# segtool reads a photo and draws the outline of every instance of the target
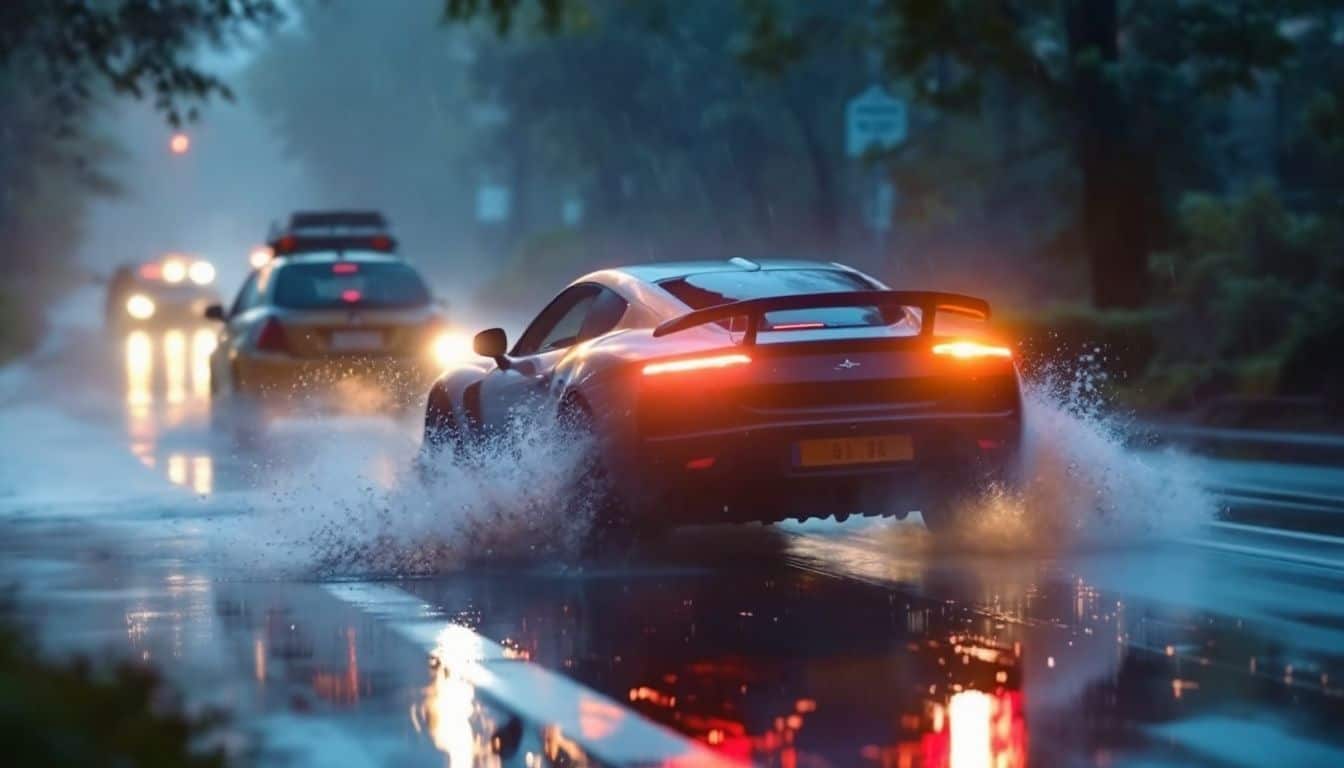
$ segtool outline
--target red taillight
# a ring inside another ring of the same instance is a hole
[[[644,375],[658,375],[668,373],[687,372],[714,369],[719,369],[751,363],[751,358],[744,354],[724,354],[711,356],[679,359],[646,364],[643,369]]]
[[[139,269],[139,273],[142,278],[149,280],[159,280],[162,275],[162,265],[158,262],[150,262],[142,265]]]
[[[297,239],[291,235],[285,235],[275,242],[273,250],[277,253],[288,253],[294,250],[297,245]]]
[[[339,262],[332,265],[332,272],[335,274],[353,274],[358,272],[358,264],[351,262]]]
[[[277,319],[269,318],[261,328],[257,335],[256,346],[259,350],[274,352],[285,352],[289,350],[283,327]]]
[[[985,344],[973,341],[961,340],[936,344],[932,350],[935,355],[951,357],[960,360],[990,358],[1008,359],[1012,357],[1012,350],[1005,346]]]
[[[360,291],[353,289],[348,289],[341,292],[340,296],[343,301],[347,303],[357,303],[362,299],[362,295]]]
[[[373,250],[380,251],[390,251],[392,248],[392,242],[390,238],[385,236],[375,236],[370,239],[370,244]]]
[[[687,461],[685,467],[687,470],[694,471],[706,470],[712,468],[716,462],[716,457],[711,456],[694,459]]]

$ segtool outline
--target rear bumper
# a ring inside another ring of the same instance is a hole
[[[272,406],[307,406],[330,410],[375,411],[418,406],[439,371],[422,358],[415,356],[299,358],[282,355],[254,355],[237,358],[234,362],[235,387],[241,392]]]
[[[640,515],[671,516],[670,522],[767,521],[830,515],[841,511],[863,514],[903,514],[931,498],[966,489],[995,476],[1005,476],[1015,468],[1021,437],[1021,415],[1017,410],[988,413],[946,413],[816,420],[802,419],[638,441],[638,471],[622,472],[621,477],[639,477],[623,490]],[[913,448],[913,458],[891,462],[820,467],[800,467],[798,443],[803,440],[870,437],[907,435]]]

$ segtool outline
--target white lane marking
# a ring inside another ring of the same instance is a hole
[[[1282,494],[1274,495],[1252,495],[1228,492],[1224,490],[1212,489],[1217,498],[1225,502],[1233,502],[1248,506],[1253,505],[1271,509],[1289,509],[1340,514],[1344,514],[1344,500],[1336,500],[1331,497],[1314,497]],[[1302,499],[1315,499],[1313,498],[1327,499],[1326,504]]]
[[[743,764],[725,757],[696,742],[625,707],[617,701],[539,665],[519,658],[505,647],[461,625],[441,617],[432,607],[399,587],[373,583],[335,583],[323,585],[327,592],[340,600],[381,620],[384,625],[468,679],[480,694],[534,727],[554,727],[606,766],[674,765],[685,768],[742,768]]]
[[[1282,550],[1219,542],[1205,539],[1183,538],[1177,542],[1205,548],[1252,556],[1326,568],[1332,570],[1344,570],[1344,559],[1338,559],[1319,557]]]
[[[1233,532],[1292,539],[1334,545],[1344,547],[1344,537],[1284,529],[1271,528],[1262,526],[1230,522],[1216,521],[1205,524],[1209,527]]]

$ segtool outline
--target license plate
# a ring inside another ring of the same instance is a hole
[[[912,460],[914,455],[912,438],[908,435],[882,435],[863,437],[815,439],[799,441],[795,445],[796,465],[803,467],[821,467],[845,465],[899,462]]]
[[[334,331],[331,336],[330,347],[331,351],[342,352],[372,351],[382,349],[382,333],[374,331]]]

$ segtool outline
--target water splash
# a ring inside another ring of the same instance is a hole
[[[1018,488],[990,487],[968,504],[966,528],[957,544],[997,549],[1090,547],[1126,544],[1178,534],[1210,521],[1218,510],[1212,496],[1204,490],[1198,465],[1177,450],[1139,451],[1132,449],[1133,423],[1110,405],[1105,394],[1106,377],[1099,357],[1088,353],[1069,363],[1041,365],[1024,383],[1024,436],[1020,482]]]
[[[404,576],[437,573],[484,561],[567,558],[577,553],[589,531],[592,505],[583,482],[590,472],[588,445],[550,417],[521,416],[461,457],[448,449],[438,455],[420,458],[418,433],[382,420],[330,420],[273,424],[269,454],[257,467],[265,491],[244,491],[250,509],[227,539],[230,559],[244,552],[255,568],[271,571],[298,571],[320,576]],[[299,447],[317,451],[301,462],[294,454]],[[236,505],[240,499],[235,496],[220,503]]]

